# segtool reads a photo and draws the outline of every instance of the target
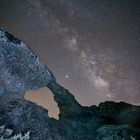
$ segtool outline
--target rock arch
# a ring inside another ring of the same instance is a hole
[[[50,90],[46,87],[42,87],[44,88],[41,88],[37,90],[28,90],[25,94],[25,99],[35,103],[38,105],[43,107],[47,109],[48,111],[49,118],[50,117],[54,117],[52,118],[58,119],[59,117],[59,109],[56,102],[54,101],[54,97]]]

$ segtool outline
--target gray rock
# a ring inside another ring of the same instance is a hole
[[[140,140],[140,107],[132,105],[122,102],[118,103],[110,102],[101,103],[98,107],[94,105],[89,107],[82,106],[78,103],[73,95],[66,89],[61,86],[57,83],[55,78],[51,72],[31,50],[31,49],[22,42],[3,30],[4,29],[0,29],[0,140],[1,140],[5,137],[8,137],[4,139],[9,139],[17,136],[21,139],[26,136],[32,140],[130,140]],[[54,99],[57,103],[60,110],[59,120],[54,119],[48,117],[48,111],[41,107],[24,99],[24,95],[27,90],[34,89],[38,89],[42,87],[48,87],[52,92]],[[7,135],[5,131],[12,132]]]
[[[24,43],[19,40],[15,38],[10,34],[6,32],[2,29],[0,29],[0,88],[2,84],[3,86],[4,84],[4,90],[3,94],[6,93],[13,92],[17,92],[21,94],[23,96],[25,92],[26,91],[30,89],[38,89],[38,88],[47,86],[49,82],[55,81],[55,79],[50,71],[41,61]]]
[[[117,126],[115,125],[105,125],[101,127],[97,130],[97,135],[96,140],[134,140],[140,138],[140,137],[139,137],[134,134],[138,133],[137,134],[139,133],[140,135],[140,133],[139,129],[133,128],[133,130],[130,126],[126,125]]]

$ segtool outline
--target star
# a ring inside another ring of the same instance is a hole
[[[106,94],[107,97],[110,98],[111,98],[111,95],[110,94]]]
[[[65,75],[65,78],[68,79],[70,77],[67,75]]]
[[[89,60],[89,64],[90,63],[94,65],[96,64],[95,61]]]

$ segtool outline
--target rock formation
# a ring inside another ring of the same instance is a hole
[[[132,105],[122,102],[118,103],[112,102],[106,102],[102,103],[97,106],[94,105],[89,107],[80,105],[75,98],[69,91],[58,84],[55,78],[51,72],[31,50],[28,46],[27,46],[21,41],[17,39],[3,29],[0,29],[0,140],[20,139],[43,140],[123,140],[140,140],[140,107]],[[48,111],[45,109],[31,102],[24,99],[24,95],[27,90],[38,89],[42,87],[48,87],[52,92],[60,110],[59,120],[54,119],[48,117]]]

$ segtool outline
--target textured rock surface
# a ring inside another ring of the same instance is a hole
[[[109,102],[101,103],[98,107],[93,105],[89,107],[82,106],[77,102],[72,94],[67,90],[58,84],[55,79],[53,75],[50,71],[40,60],[25,44],[8,33],[1,29],[0,30],[0,125],[2,129],[4,125],[4,127],[14,131],[9,135],[12,137],[17,134],[21,134],[24,138],[24,134],[29,134],[30,140],[123,140],[131,140],[140,139],[140,107],[121,102],[119,103]],[[52,92],[60,110],[59,121],[48,117],[48,111],[39,106],[24,99],[24,95],[26,90],[32,89],[36,89],[47,86]],[[8,139],[8,136],[5,135],[5,132],[0,129],[0,138],[4,137]]]
[[[25,91],[26,91],[29,89],[36,89],[42,87],[47,86],[47,84],[54,80],[55,80],[52,74],[46,67],[43,63],[41,63],[38,57],[34,54],[32,52],[24,43],[17,39],[16,39],[10,34],[1,29],[0,30],[0,87],[1,91],[0,94],[11,92],[16,92],[20,93],[24,95]]]

